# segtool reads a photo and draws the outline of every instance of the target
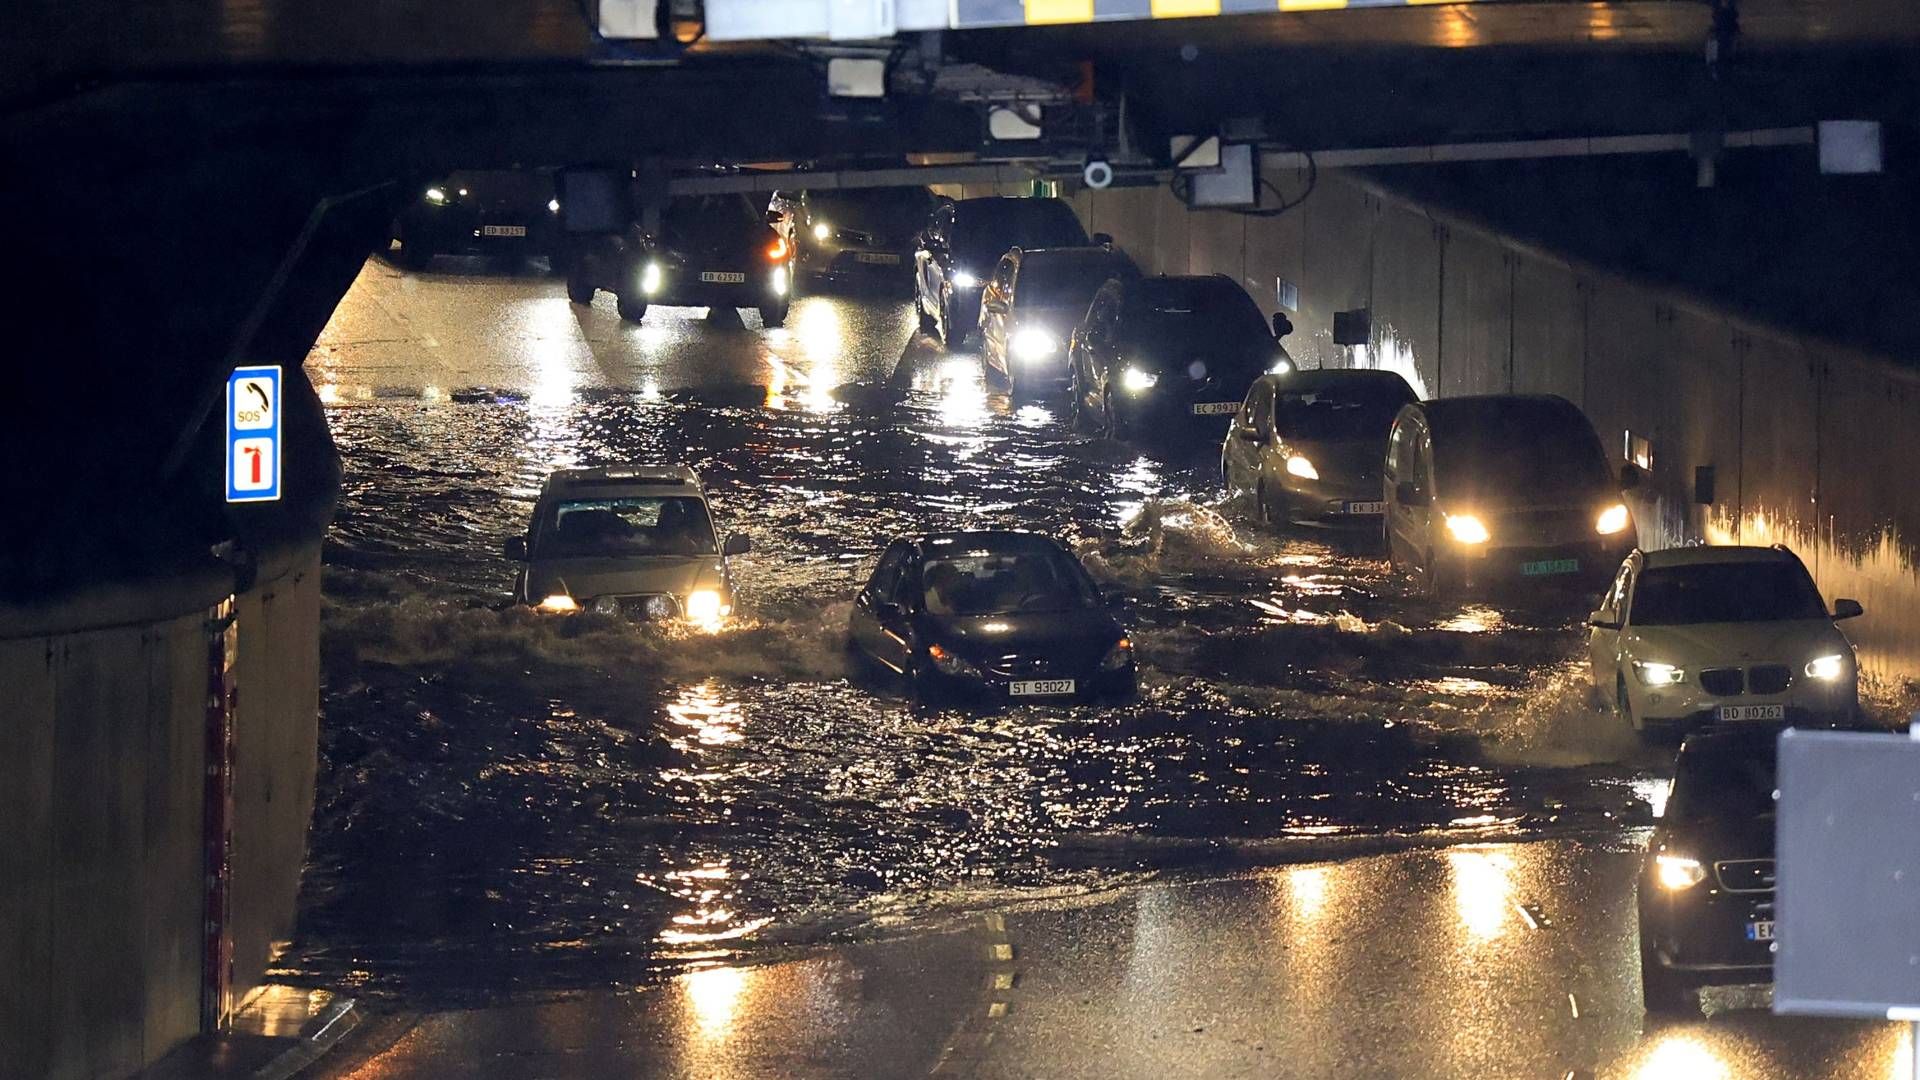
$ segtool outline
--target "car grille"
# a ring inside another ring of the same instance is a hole
[[[622,615],[632,618],[642,618],[669,617],[679,612],[679,601],[671,594],[657,593],[628,595],[616,597]],[[665,599],[668,609],[665,616],[657,616],[648,610],[650,603],[658,599]]]
[[[1747,684],[1749,693],[1761,695],[1770,695],[1784,692],[1791,682],[1791,671],[1786,665],[1762,665],[1748,669]]]
[[[843,243],[869,245],[874,245],[878,243],[878,237],[874,234],[862,231],[849,229],[839,229],[836,234],[837,239]]]
[[[1701,687],[1708,693],[1717,696],[1736,696],[1743,692],[1744,682],[1742,670],[1736,668],[1703,669],[1700,674]]]
[[[1722,888],[1729,892],[1771,892],[1775,885],[1774,859],[1720,860],[1714,864],[1715,873]]]
[[[985,668],[991,673],[1002,677],[1024,679],[1066,677],[1067,673],[1062,666],[1047,658],[1039,657],[1005,656],[988,660]]]
[[[1506,546],[1559,544],[1586,538],[1576,525],[1577,515],[1562,509],[1519,511],[1501,514],[1492,525],[1493,534]]]

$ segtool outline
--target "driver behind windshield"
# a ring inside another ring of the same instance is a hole
[[[677,497],[567,501],[556,506],[551,529],[543,530],[536,555],[541,558],[668,555],[710,555],[718,551],[711,524],[698,499]]]
[[[1059,552],[1030,552],[982,554],[930,560],[924,573],[926,610],[933,615],[977,616],[1036,611],[1059,611],[1084,606],[1092,601],[1090,587],[1079,568]]]

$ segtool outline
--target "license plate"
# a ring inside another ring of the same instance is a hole
[[[1718,710],[1718,719],[1723,722],[1785,720],[1784,705],[1735,705],[1721,706]]]
[[[738,284],[746,282],[746,275],[741,272],[702,272],[699,276],[701,282]]]
[[[482,225],[482,235],[488,237],[525,237],[528,233],[525,225]]]
[[[1749,922],[1746,927],[1746,936],[1749,941],[1764,942],[1773,941],[1775,937],[1775,922],[1771,920]]]
[[[1192,404],[1191,409],[1192,414],[1197,416],[1220,415],[1231,415],[1237,413],[1240,407],[1240,402],[1204,402]]]
[[[1385,515],[1385,503],[1381,501],[1355,501],[1343,503],[1342,513],[1353,515]]]
[[[1540,561],[1523,563],[1520,569],[1523,576],[1544,576],[1571,573],[1579,571],[1579,561],[1574,559]]]
[[[1010,696],[1042,696],[1065,695],[1074,693],[1076,686],[1075,679],[1056,679],[1054,680],[1029,680],[1015,681],[1010,684],[1009,690]]]
[[[884,265],[899,265],[900,257],[893,253],[859,253],[854,256],[856,262],[867,264]]]

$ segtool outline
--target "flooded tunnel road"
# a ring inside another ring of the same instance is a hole
[[[910,314],[895,300],[809,296],[779,332],[662,310],[634,328],[607,310],[569,305],[555,280],[461,272],[407,276],[372,260],[308,361],[347,465],[346,496],[327,553],[323,777],[300,933],[279,975],[423,1002],[486,1002],[523,993],[615,985],[1011,899],[1101,888],[1169,870],[1203,873],[1404,848],[1554,836],[1619,836],[1647,821],[1661,763],[1582,703],[1572,625],[1558,614],[1411,599],[1363,542],[1261,535],[1218,492],[1216,462],[1151,455],[1071,432],[1048,403],[1013,403],[982,381],[977,361],[914,337]],[[963,526],[1032,528],[1062,537],[1086,559],[1141,644],[1143,694],[1125,707],[915,712],[896,689],[851,680],[841,653],[849,601],[883,542],[901,533]],[[628,461],[686,462],[705,478],[722,528],[751,535],[755,551],[734,564],[742,611],[720,634],[656,630],[593,615],[558,621],[506,604],[513,566],[499,556],[552,468]]]

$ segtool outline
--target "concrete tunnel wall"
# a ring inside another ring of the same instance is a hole
[[[1869,613],[1846,626],[1869,677],[1893,682],[1920,677],[1920,578],[1913,546],[1920,534],[1920,486],[1907,481],[1903,465],[1920,460],[1920,373],[1884,358],[1740,318],[1701,302],[1544,252],[1458,216],[1431,212],[1363,174],[1325,170],[1301,205],[1273,218],[1218,211],[1189,212],[1164,186],[1077,192],[1070,199],[1089,231],[1107,232],[1149,273],[1224,273],[1240,281],[1268,312],[1278,309],[1278,282],[1298,289],[1289,348],[1304,366],[1387,368],[1402,373],[1425,397],[1504,392],[1554,392],[1583,407],[1615,461],[1625,461],[1627,433],[1650,441],[1651,481],[1632,496],[1642,547],[1655,548],[1687,543],[1787,543],[1806,561],[1828,599],[1856,597]],[[1331,333],[1333,312],[1365,308],[1372,314],[1367,346],[1336,346]],[[1692,502],[1695,466],[1715,468],[1715,499],[1710,506]],[[1268,178],[1290,195],[1306,189],[1304,176],[1274,172]]]
[[[211,613],[231,592],[232,580],[211,576],[173,593],[171,612],[133,611],[125,621],[0,639],[0,687],[5,687],[8,751],[0,760],[0,929],[0,1076],[26,1078],[123,1077],[151,1063],[201,1028],[205,906],[203,850]],[[260,983],[274,944],[292,934],[303,835],[312,809],[318,702],[319,544],[290,552],[234,601],[235,683],[230,933],[236,998]],[[122,592],[126,603],[147,605],[151,599]],[[109,608],[93,597],[90,616]]]

